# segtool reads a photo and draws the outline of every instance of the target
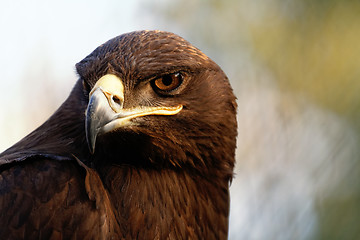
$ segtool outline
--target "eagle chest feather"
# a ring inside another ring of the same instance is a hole
[[[131,239],[137,238],[140,239],[179,239],[179,237],[186,240],[189,236],[192,239],[220,239],[226,236],[227,225],[226,216],[228,209],[228,196],[227,189],[222,189],[218,187],[214,187],[214,183],[200,180],[183,173],[168,169],[160,171],[156,170],[140,169],[142,170],[125,167],[113,167],[106,169],[106,174],[104,178],[104,183],[109,192],[120,228],[124,238]]]

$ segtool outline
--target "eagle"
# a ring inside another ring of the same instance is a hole
[[[0,155],[0,235],[2,239],[226,239],[228,230],[229,201],[229,186],[233,177],[237,131],[236,110],[236,98],[226,75],[217,64],[198,49],[176,34],[162,31],[135,31],[118,36],[101,45],[76,65],[78,79],[69,96],[50,118],[39,127]]]

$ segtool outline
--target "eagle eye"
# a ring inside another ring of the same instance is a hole
[[[153,79],[152,85],[155,91],[165,92],[169,92],[176,89],[177,88],[181,85],[183,81],[183,77],[181,73],[175,73],[171,74],[167,74],[162,76],[161,77],[154,80]]]

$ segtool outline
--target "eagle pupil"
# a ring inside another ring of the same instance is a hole
[[[173,80],[171,76],[169,75],[167,75],[163,77],[162,81],[165,86],[170,86],[172,84]]]

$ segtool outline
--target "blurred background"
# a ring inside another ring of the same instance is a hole
[[[52,2],[44,0],[1,0],[0,8],[0,152],[9,147],[42,123],[58,108],[68,95],[77,78],[74,65],[105,41],[122,33],[142,29],[157,29],[175,32],[191,42],[218,63],[228,75],[238,99],[238,119],[239,129],[237,155],[236,176],[231,187],[230,239],[360,239],[360,150],[359,146],[360,124],[360,2],[348,0],[206,0],[172,0],[94,1],[88,0],[72,1],[68,0]]]

